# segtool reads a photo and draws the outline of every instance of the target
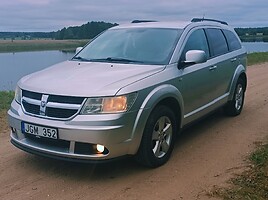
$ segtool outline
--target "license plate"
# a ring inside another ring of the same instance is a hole
[[[44,137],[54,139],[58,139],[58,130],[55,128],[48,127],[36,125],[23,122],[22,123],[22,131],[23,133],[27,133],[33,135],[35,135],[37,137]]]

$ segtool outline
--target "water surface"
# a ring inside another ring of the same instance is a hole
[[[248,53],[259,52],[268,52],[268,42],[243,42],[242,45],[246,48]]]
[[[26,75],[40,70],[57,63],[70,59],[75,53],[66,53],[59,51],[35,51],[33,52],[29,52],[7,53],[0,53],[0,90],[14,90],[15,86],[19,79]]]

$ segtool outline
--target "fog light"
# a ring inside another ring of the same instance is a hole
[[[102,145],[98,144],[97,143],[96,148],[99,153],[103,153],[105,149],[106,148]]]

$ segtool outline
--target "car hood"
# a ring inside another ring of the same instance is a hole
[[[135,82],[162,71],[166,66],[152,65],[125,64],[111,63],[85,62],[71,61],[66,61],[29,75],[21,79],[18,84],[22,89],[48,94],[52,94],[74,96],[82,96],[86,97],[95,96],[113,96],[122,88]]]

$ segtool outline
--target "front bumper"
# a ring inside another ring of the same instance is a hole
[[[17,147],[25,151],[36,154],[54,158],[71,160],[76,161],[103,161],[127,155],[135,154],[139,146],[140,138],[142,134],[143,127],[137,127],[138,123],[137,116],[138,112],[129,112],[122,114],[90,115],[78,115],[71,120],[65,121],[53,120],[30,116],[23,113],[20,105],[14,101],[11,103],[11,108],[8,112],[8,118],[11,129],[11,143]],[[58,129],[58,140],[39,138],[22,133],[21,126],[21,122],[25,122],[43,126],[53,127]],[[92,151],[92,148],[97,144],[105,146],[106,150],[102,153]]]

